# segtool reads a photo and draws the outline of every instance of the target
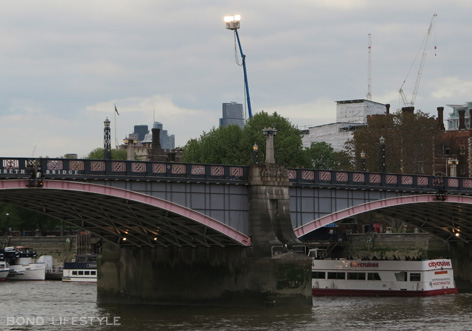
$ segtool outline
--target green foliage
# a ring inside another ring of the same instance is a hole
[[[259,161],[264,163],[265,157],[265,137],[263,133],[263,129],[268,128],[274,128],[278,131],[274,139],[275,158],[277,163],[289,167],[299,167],[306,164],[305,154],[303,153],[300,131],[286,119],[280,116],[276,113],[270,115],[264,112],[260,112],[252,117],[242,129],[235,125],[213,129],[208,133],[204,133],[197,139],[190,140],[187,144],[184,149],[183,161],[191,163],[232,164],[249,165],[253,163],[253,147],[256,143],[259,148]]]
[[[380,137],[385,138],[386,171],[392,173],[429,174],[433,174],[434,142],[435,138],[440,134],[436,119],[420,111],[415,112],[417,113],[399,112],[385,116],[386,115],[369,116],[367,122],[367,126],[359,129],[355,131],[353,139],[347,142],[346,146],[351,155],[355,155],[357,160],[357,168],[360,169],[360,153],[363,151],[366,155],[366,170],[373,172],[380,170],[379,163],[379,141]]]
[[[307,161],[307,166],[311,168],[319,169],[332,170],[351,170],[350,158],[347,152],[342,151],[340,152],[335,152],[332,146],[325,142],[313,142],[310,147],[305,150]]]
[[[90,159],[103,160],[104,158],[104,148],[96,148],[90,152],[85,158],[86,159]],[[126,160],[127,158],[127,150],[125,149],[112,149],[111,152],[112,159],[117,160]]]
[[[0,205],[0,233],[6,234],[10,228],[14,231],[19,231],[22,233],[25,231],[32,233],[37,229],[43,232],[43,231],[58,230],[61,226],[61,221],[57,219],[13,205],[2,203]]]
[[[252,146],[256,143],[259,147],[259,160],[264,163],[265,157],[265,137],[263,133],[263,129],[268,128],[275,128],[277,132],[274,138],[274,154],[276,163],[288,167],[303,167],[306,163],[306,159],[303,152],[301,136],[299,129],[288,121],[287,119],[282,117],[275,112],[271,115],[262,111],[249,120],[244,128],[242,143],[243,148],[252,152]]]
[[[240,145],[242,136],[242,131],[240,127],[236,125],[231,125],[226,127],[214,128],[210,132],[202,134],[199,139],[193,139],[188,142],[184,149],[183,162],[196,163],[225,164],[245,164],[245,158]]]

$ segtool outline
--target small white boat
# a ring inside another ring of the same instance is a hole
[[[0,261],[0,281],[5,281],[9,273],[10,269],[8,263],[4,261]]]
[[[44,263],[36,263],[36,252],[30,248],[21,246],[16,248],[10,247],[6,247],[4,250],[4,256],[9,265],[10,270],[7,279],[10,280],[19,280],[38,281],[45,280],[46,267]]]
[[[459,293],[455,285],[451,260],[447,259],[415,260],[368,260],[346,259],[322,259],[312,258],[312,295],[317,296],[428,296]]]
[[[97,282],[97,255],[77,255],[75,260],[72,262],[64,262],[62,281],[67,282],[89,282],[93,283]]]

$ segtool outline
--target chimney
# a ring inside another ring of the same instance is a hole
[[[390,104],[385,104],[386,110],[386,115],[387,115],[391,114],[389,112],[390,108]]]
[[[472,130],[472,108],[470,109],[469,110],[469,129]]]
[[[164,154],[160,143],[160,129],[158,128],[153,128],[152,131],[152,138],[151,157],[151,161],[167,161],[167,157],[162,154]]]
[[[437,107],[438,117],[438,126],[440,129],[440,130],[444,132],[445,130],[444,121],[443,117],[444,107]]]
[[[466,129],[465,124],[465,109],[461,109],[457,112],[459,112],[459,130],[464,130]]]
[[[403,113],[409,113],[413,114],[414,112],[414,107],[403,107],[402,110]]]

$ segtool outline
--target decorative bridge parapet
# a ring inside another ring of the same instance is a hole
[[[289,177],[291,182],[296,186],[354,189],[384,191],[400,191],[424,193],[436,193],[438,189],[445,189],[447,192],[457,194],[472,194],[472,178],[444,177],[421,175],[390,174],[338,171],[303,169],[289,169]]]
[[[34,171],[41,171],[43,178],[50,179],[74,180],[87,179],[121,179],[125,177],[131,180],[142,180],[195,181],[224,182],[248,185],[249,166],[177,163],[134,161],[107,160],[71,159],[43,158],[0,158],[0,179],[23,178],[29,178]],[[433,193],[440,187],[451,193],[464,194],[472,194],[472,178],[441,177],[422,175],[389,174],[358,172],[303,169],[292,169],[287,170],[292,185],[314,187],[401,191]]]
[[[24,158],[0,158],[0,179],[21,178],[28,178],[34,173],[40,171],[43,178],[50,179],[77,180],[84,179],[122,179],[126,178],[134,180],[168,180],[177,181],[181,180],[194,181],[225,182],[230,182],[234,184],[247,184],[248,172],[248,167],[244,166],[195,164],[136,161],[104,160],[74,159],[58,159],[40,158],[36,159]]]

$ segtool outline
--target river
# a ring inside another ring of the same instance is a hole
[[[65,283],[58,281],[30,282],[18,282],[8,281],[0,283],[0,330],[137,330],[141,331],[156,330],[321,330],[472,330],[472,293],[421,298],[341,297],[313,297],[313,306],[302,309],[287,308],[283,309],[242,307],[238,308],[195,306],[121,305],[101,305],[96,302],[96,284]]]

